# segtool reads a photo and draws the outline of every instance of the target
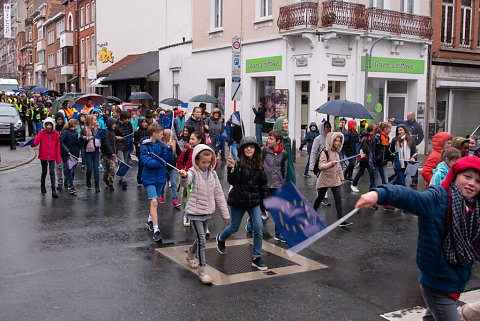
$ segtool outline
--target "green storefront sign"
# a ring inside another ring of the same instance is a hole
[[[371,65],[369,68],[369,72],[384,72],[401,73],[424,74],[425,70],[425,60],[403,59],[396,58],[376,57],[371,57]],[[363,55],[361,65],[361,70],[364,71],[365,69],[365,57]]]
[[[246,71],[247,73],[252,72],[258,72],[269,71],[282,70],[282,56],[275,56],[271,57],[268,57],[251,59],[247,59],[246,62]]]

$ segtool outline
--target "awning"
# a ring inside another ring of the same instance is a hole
[[[75,76],[73,77],[66,81],[69,83],[76,82],[77,82],[78,78],[78,76]]]
[[[158,51],[152,51],[154,52],[149,52],[127,65],[117,71],[112,73],[103,80],[103,83],[115,81],[125,80],[132,79],[141,79],[145,78],[159,70],[159,55]]]
[[[95,80],[94,80],[87,85],[87,87],[94,88],[106,88],[109,86],[101,84],[101,82],[107,77],[100,77]]]

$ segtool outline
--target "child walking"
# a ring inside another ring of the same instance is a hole
[[[81,142],[79,137],[78,128],[79,124],[77,119],[70,119],[66,125],[60,136],[61,154],[62,159],[64,164],[66,163],[70,156],[79,157],[80,152],[80,148]],[[71,169],[66,169],[69,187],[68,191],[71,195],[75,195],[77,191],[74,186],[74,177],[76,166],[75,164]]]
[[[150,231],[153,231],[153,240],[159,243],[162,239],[161,233],[158,226],[158,218],[157,211],[158,203],[157,199],[159,199],[166,181],[167,172],[165,163],[157,158],[156,155],[169,164],[173,158],[173,153],[172,146],[173,142],[171,139],[166,145],[162,140],[164,131],[162,126],[158,124],[152,124],[148,129],[149,139],[144,140],[140,149],[140,157],[144,167],[142,174],[142,183],[146,188],[149,200],[150,200],[150,212],[147,225]]]
[[[355,208],[365,208],[377,203],[385,205],[391,205],[418,216],[418,230],[417,263],[420,270],[419,282],[421,292],[427,308],[424,320],[448,321],[460,321],[456,303],[471,275],[473,263],[480,258],[480,158],[471,156],[462,158],[452,166],[441,186],[433,186],[421,193],[403,186],[387,185],[382,185],[363,195],[357,203]]]
[[[320,133],[317,126],[315,122],[311,122],[309,126],[310,131],[307,133],[299,148],[300,152],[305,144],[306,146],[307,144],[307,149],[308,157],[306,166],[304,172],[303,176],[306,177],[310,177],[309,172],[308,174],[309,170],[310,161],[315,161],[310,159],[313,143],[315,139]]]
[[[64,183],[64,171],[65,171],[63,166],[61,163],[56,165],[57,186],[57,190],[60,191],[63,189]],[[63,129],[65,125],[65,120],[64,113],[63,113],[59,111],[55,116],[55,130],[59,135],[60,136]],[[65,178],[65,184],[67,183],[66,180],[66,175]]]
[[[263,235],[263,226],[260,207],[266,194],[267,178],[265,172],[259,144],[254,137],[248,136],[241,140],[238,151],[239,160],[235,163],[232,157],[229,157],[227,164],[227,179],[232,188],[229,193],[227,202],[231,209],[231,223],[216,237],[217,245],[217,250],[222,254],[226,254],[227,250],[225,242],[231,235],[237,232],[244,214],[248,212],[252,221],[254,237],[252,266],[263,271],[268,269],[262,260],[261,254]]]
[[[95,192],[98,193],[100,192],[99,183],[99,163],[100,141],[99,139],[95,138],[95,134],[98,128],[98,124],[96,118],[92,115],[87,115],[84,128],[81,133],[82,139],[83,137],[85,148],[85,153],[87,169],[86,174],[86,182],[87,188],[91,188],[92,184],[91,183],[92,170],[94,175]]]
[[[375,187],[375,179],[374,174],[370,167],[368,162],[369,158],[369,148],[370,142],[373,136],[375,128],[375,124],[371,123],[366,128],[366,130],[361,133],[361,137],[359,155],[359,170],[355,176],[352,183],[351,188],[352,192],[358,193],[359,191],[358,187],[358,183],[360,179],[363,175],[366,169],[368,171],[370,182],[369,190]]]
[[[133,133],[133,128],[130,121],[132,117],[128,111],[123,111],[120,115],[120,119],[115,130],[116,138],[116,154],[119,160],[125,163],[128,161],[129,150],[129,146],[126,138],[125,137]],[[119,183],[122,187],[123,190],[127,190],[127,182],[124,176],[120,176]]]
[[[60,137],[57,131],[54,130],[54,121],[50,116],[43,121],[43,128],[45,129],[40,131],[35,138],[33,145],[35,147],[40,144],[39,154],[38,158],[40,159],[42,168],[41,179],[41,193],[47,193],[46,184],[47,166],[50,173],[51,186],[52,190],[52,198],[58,198],[58,195],[56,191],[55,180],[55,163],[61,164],[60,145]]]
[[[148,123],[146,119],[142,116],[140,116],[138,120],[138,124],[139,126],[138,130],[135,131],[134,136],[134,141],[136,156],[138,160],[137,182],[138,184],[142,184],[141,176],[142,176],[143,165],[141,162],[140,158],[140,154],[141,142],[144,137],[148,136]]]
[[[192,156],[194,160],[194,164],[188,171],[182,170],[179,171],[181,186],[189,189],[189,198],[185,210],[188,217],[195,232],[196,239],[189,250],[186,259],[191,268],[198,268],[198,275],[201,282],[205,284],[212,284],[212,279],[206,272],[206,259],[205,255],[206,237],[206,232],[208,228],[208,224],[217,206],[225,222],[230,219],[230,217],[220,181],[214,169],[216,160],[215,155],[211,148],[204,144],[199,144],[193,150]],[[197,254],[198,260],[198,265],[195,259],[195,254]]]
[[[103,158],[103,167],[104,169],[103,180],[107,186],[110,191],[114,191],[114,187],[113,185],[115,173],[116,164],[115,135],[115,131],[117,124],[116,120],[113,118],[106,118],[106,124],[107,128],[104,135],[103,139],[101,141],[101,150]]]
[[[171,166],[167,166],[166,170],[168,178],[169,178],[172,195],[172,201],[173,207],[177,208],[181,206],[180,202],[178,201],[177,192],[177,170]],[[165,129],[162,141],[166,144],[171,140],[174,140],[174,138],[171,130]],[[173,153],[173,157],[171,162],[168,163],[175,167],[177,159],[177,147],[174,142],[172,146]],[[165,194],[165,186],[164,184],[160,199],[160,203],[165,203],[164,192]]]
[[[452,147],[448,147],[443,150],[441,157],[441,161],[433,171],[433,175],[429,186],[441,186],[442,182],[446,179],[448,172],[455,162],[461,158],[461,152],[457,149]]]

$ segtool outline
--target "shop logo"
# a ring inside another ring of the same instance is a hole
[[[384,72],[403,73],[424,74],[424,67],[425,63],[424,60],[404,59],[393,58],[379,57],[371,57],[371,66],[369,67],[369,71],[376,72]],[[364,71],[365,69],[365,57],[362,57],[362,61],[361,70]]]
[[[246,73],[253,72],[271,71],[278,70],[282,70],[282,56],[275,56],[273,57],[269,57],[250,59],[246,60]]]

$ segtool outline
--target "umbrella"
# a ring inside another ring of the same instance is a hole
[[[346,117],[361,119],[374,119],[367,110],[362,104],[345,100],[330,100],[318,108],[317,107],[316,112],[330,115]]]
[[[31,90],[31,92],[43,93],[44,92],[49,90],[46,87],[42,86],[35,86],[37,87],[33,87]]]
[[[109,96],[105,97],[106,100],[110,102],[122,103],[122,100],[121,99],[114,96]]]
[[[75,100],[73,96],[69,95],[64,95],[66,96],[63,96],[54,101],[53,106],[52,112],[55,113],[57,113],[62,107],[64,101],[66,100],[70,101],[70,105],[73,106],[75,102]]]
[[[144,100],[149,99],[153,100],[153,97],[149,94],[146,92],[135,92],[137,93],[133,93],[130,97],[129,100]]]
[[[53,90],[48,90],[44,92],[44,94],[50,96],[59,97],[60,95],[61,94],[57,91]]]
[[[200,94],[202,95],[197,95],[190,99],[190,101],[194,102],[198,102],[211,103],[219,104],[221,103],[216,97],[206,94]]]
[[[94,94],[87,94],[78,98],[75,102],[76,105],[82,106],[86,104],[89,99],[91,100],[93,105],[98,104],[103,104],[104,102],[104,97],[100,95]]]
[[[174,98],[168,98],[161,101],[160,102],[160,103],[165,104],[171,106],[178,106],[182,104],[183,102],[181,100]]]

